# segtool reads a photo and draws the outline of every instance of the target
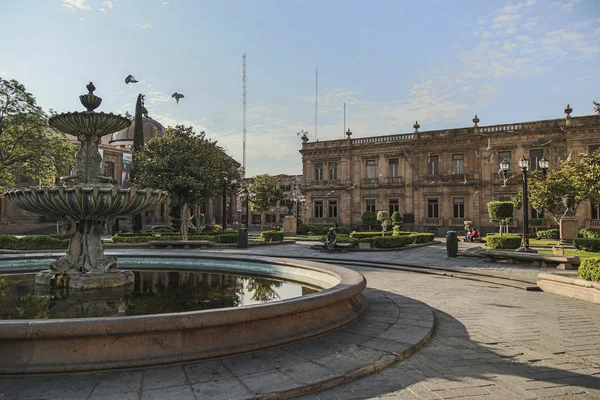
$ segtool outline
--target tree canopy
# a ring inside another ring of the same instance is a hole
[[[252,183],[248,186],[248,191],[251,199],[250,204],[250,209],[254,212],[264,212],[277,205],[278,202],[285,200],[284,190],[279,187],[278,178],[267,174],[255,176]]]
[[[192,127],[179,126],[169,127],[162,136],[146,141],[141,151],[132,151],[134,165],[136,165],[136,186],[158,188],[166,190],[170,193],[173,204],[182,206],[196,203],[214,196],[223,189],[223,178],[232,178],[237,174],[235,161],[225,153],[218,143],[207,138],[204,132],[195,133]]]
[[[68,140],[65,135],[50,128],[47,115],[37,104],[34,96],[26,90],[25,86],[14,80],[5,80],[0,77],[0,191],[14,186],[19,175],[24,175],[31,179],[40,179],[41,183],[52,184],[55,177],[64,172],[66,165],[75,163],[75,148]]]
[[[580,204],[587,201],[596,202],[600,199],[600,192],[598,180],[600,176],[600,152],[593,155],[581,155],[581,162],[577,163],[573,162],[561,161],[556,168],[551,170],[544,176],[541,171],[533,171],[528,180],[528,194],[530,206],[538,211],[548,211],[557,223],[565,210],[562,199],[566,195],[573,195],[575,200],[574,212]],[[522,203],[522,193],[520,190],[513,200],[520,207]]]

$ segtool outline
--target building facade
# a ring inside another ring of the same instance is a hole
[[[475,116],[472,127],[421,132],[417,122],[413,133],[351,139],[351,133],[341,140],[310,142],[304,137],[301,153],[303,165],[303,193],[306,197],[306,221],[315,224],[337,224],[359,228],[362,215],[367,211],[399,211],[403,216],[405,229],[430,232],[440,235],[451,229],[463,229],[465,219],[484,232],[497,230],[497,226],[489,221],[486,204],[493,200],[510,200],[522,187],[522,174],[516,161],[523,155],[530,160],[530,171],[538,168],[538,160],[544,157],[550,161],[550,169],[569,157],[577,163],[580,153],[588,154],[600,148],[600,115],[570,117],[572,110],[567,105],[566,118],[491,126],[479,126],[479,119]],[[581,204],[577,211],[579,226],[600,226],[599,205]],[[557,226],[554,220],[530,209],[530,217],[546,219],[541,227],[547,228]],[[502,159],[509,161],[511,177],[506,181],[499,171]],[[522,228],[522,213],[516,211],[511,228],[516,231]]]

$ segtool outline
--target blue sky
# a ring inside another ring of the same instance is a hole
[[[149,115],[166,125],[185,124],[205,131],[238,160],[242,162],[242,53],[248,53],[247,176],[263,173],[301,174],[300,138],[295,134],[304,128],[314,141],[315,67],[319,68],[319,141],[343,138],[343,102],[347,104],[346,125],[359,137],[411,132],[416,119],[423,130],[470,126],[475,113],[479,114],[480,126],[561,117],[567,102],[573,107],[575,116],[593,114],[592,100],[600,100],[600,0],[520,0],[512,1],[404,0],[336,1],[247,0],[243,1],[159,0],[22,0],[1,2],[0,47],[0,77],[20,80],[37,98],[40,106],[63,112],[83,109],[77,98],[92,80],[104,102],[98,111],[133,114],[136,93],[145,93]],[[126,85],[123,80],[130,73],[140,82]],[[185,95],[178,105],[170,96],[176,91]]]

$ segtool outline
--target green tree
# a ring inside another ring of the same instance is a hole
[[[377,222],[377,216],[374,212],[368,211],[366,211],[361,217],[363,225],[367,225],[370,227],[367,229],[371,230],[371,226],[376,224]]]
[[[133,152],[133,159],[137,167],[136,181],[139,186],[159,188],[170,192],[172,206],[181,206],[181,229],[187,241],[187,227],[189,223],[189,207],[201,199],[206,200],[222,192],[224,177],[236,177],[236,162],[224,152],[217,142],[207,139],[204,132],[196,134],[191,127],[179,125],[174,128],[169,126],[164,135],[147,141],[142,150]]]
[[[47,114],[36,103],[36,99],[31,93],[27,92],[25,86],[14,80],[5,80],[0,77],[0,192],[15,185],[19,173],[31,179],[39,179],[41,184],[48,185],[53,183],[55,178],[62,174],[66,174],[67,165],[75,163],[75,148],[63,134],[54,130],[49,127]]]
[[[250,211],[255,212],[262,213],[276,206],[279,201],[285,200],[284,190],[279,187],[279,182],[277,177],[266,174],[258,175],[253,178],[253,182],[249,185],[248,190],[251,201],[250,202]],[[261,217],[261,232],[263,229],[263,223]]]
[[[515,206],[512,201],[494,201],[487,203],[489,217],[491,222],[499,224],[499,229],[500,235],[502,235],[502,226],[507,223],[512,219],[514,211]]]
[[[386,231],[387,231],[388,226],[391,224],[391,220],[388,212],[386,211],[379,211],[377,214],[377,220],[381,223],[382,229],[382,236],[384,236]]]
[[[579,163],[561,161],[557,167],[551,170],[544,176],[541,171],[533,171],[528,180],[528,194],[530,206],[540,212],[545,211],[551,214],[557,224],[566,210],[561,199],[566,195],[573,195],[575,200],[574,212],[582,202],[590,201],[595,202],[600,198],[599,193],[598,180],[600,176],[600,154],[594,155],[580,155],[583,161]],[[522,191],[519,191],[513,199],[518,209],[522,206]]]
[[[144,138],[142,114],[143,101],[144,97],[142,94],[139,94],[136,103],[134,122],[134,134],[132,147],[132,151],[141,151],[144,144]],[[134,232],[141,232],[143,228],[142,214],[137,214],[132,215],[132,228]],[[132,168],[130,174],[130,178],[133,184],[136,185],[136,164],[132,162]]]

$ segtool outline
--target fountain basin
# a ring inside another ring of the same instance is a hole
[[[99,137],[119,131],[127,127],[131,124],[130,120],[124,117],[110,113],[80,112],[70,112],[57,115],[49,119],[50,126],[62,132],[73,135],[94,135]],[[88,99],[94,103],[95,107],[99,106],[101,99],[95,96],[83,95]],[[100,100],[91,100],[95,98]]]
[[[41,320],[0,320],[0,374],[16,373],[71,372],[167,364],[230,355],[288,343],[340,328],[358,319],[367,310],[367,302],[362,294],[367,280],[359,273],[346,268],[319,263],[287,259],[239,257],[217,258],[208,256],[186,257],[173,256],[148,258],[120,256],[121,263],[126,266],[145,265],[165,269],[189,269],[207,267],[214,271],[257,274],[291,280],[322,288],[320,292],[296,298],[271,303],[223,309],[123,317]],[[20,270],[30,271],[43,268],[45,259],[34,262],[22,260],[17,264]]]
[[[41,214],[66,215],[81,219],[109,217],[117,215],[136,214],[161,205],[168,198],[168,193],[160,190],[128,188],[124,189],[117,187],[107,187],[91,184],[80,184],[72,187],[57,186],[40,189],[35,188],[27,189],[14,189],[7,191],[4,195],[15,205],[28,211]]]

